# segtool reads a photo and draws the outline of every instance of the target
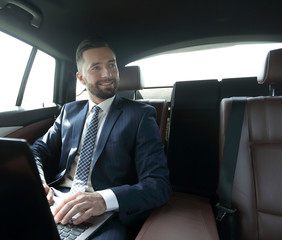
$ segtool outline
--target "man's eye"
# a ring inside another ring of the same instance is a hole
[[[92,71],[96,71],[100,69],[99,68],[98,66],[95,66],[91,68]]]
[[[117,66],[114,64],[110,64],[109,67],[111,68],[115,68]]]

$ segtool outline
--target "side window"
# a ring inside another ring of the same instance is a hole
[[[54,85],[55,67],[55,59],[41,51],[37,51],[37,53],[33,63],[27,83],[22,102],[21,106],[24,108],[40,108],[47,107],[53,105],[53,89]]]
[[[53,100],[54,72],[55,74],[55,59],[52,57],[38,50],[36,53],[35,58],[33,63],[26,83],[25,88],[21,88],[22,81],[27,67],[30,56],[33,51],[33,47],[23,42],[4,33],[0,32],[0,64],[1,68],[0,89],[0,112],[14,110],[18,109],[20,107],[27,109],[41,108],[52,104]],[[17,104],[17,100],[19,95],[23,95],[22,100]]]
[[[1,83],[0,92],[0,110],[3,111],[14,109],[16,102],[21,82],[25,69],[32,47],[20,41],[5,34],[0,32],[0,58],[1,74],[0,85]]]

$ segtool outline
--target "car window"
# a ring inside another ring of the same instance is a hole
[[[38,108],[47,107],[53,105],[53,89],[54,85],[55,65],[55,59],[41,51],[38,51],[35,58],[28,80],[25,91],[23,99],[21,106],[25,108]]]
[[[219,81],[225,78],[256,77],[261,75],[266,57],[269,50],[273,49],[282,48],[282,43],[239,43],[234,44],[224,44],[228,46],[216,45],[217,44],[179,49],[174,51],[166,52],[130,63],[129,66],[138,65],[141,70],[145,88],[171,86],[177,81],[198,80],[218,79]]]
[[[2,32],[0,32],[0,53],[1,51],[0,60],[1,69],[0,94],[0,111],[16,110],[18,107],[29,108],[27,109],[48,106],[52,103],[55,66],[55,59],[39,50],[35,50],[36,54],[26,83],[25,88],[21,88],[22,80],[25,73],[30,56],[34,49],[33,47],[21,41]],[[24,91],[21,101],[17,103],[21,91]]]

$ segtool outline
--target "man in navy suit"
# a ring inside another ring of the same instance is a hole
[[[117,211],[119,217],[109,221],[92,239],[127,239],[126,226],[144,219],[151,210],[167,202],[171,194],[171,190],[169,182],[169,172],[159,131],[156,121],[156,110],[151,106],[119,97],[116,93],[119,85],[119,74],[115,54],[106,42],[92,38],[89,38],[81,42],[77,49],[76,58],[78,71],[77,78],[86,88],[89,97],[89,101],[77,101],[65,104],[54,124],[45,135],[36,141],[33,146],[33,150],[46,193],[48,201],[52,202],[54,193],[47,183],[52,184],[59,189],[67,189],[71,188],[80,154],[81,147],[88,124],[93,114],[92,107],[96,105],[100,107],[97,139],[93,154],[86,191],[76,193],[65,198],[61,204],[53,211],[55,221],[65,224],[78,213],[82,214],[73,223],[78,224],[93,216],[101,215],[106,211]]]

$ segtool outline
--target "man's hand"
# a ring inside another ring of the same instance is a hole
[[[54,208],[53,215],[56,223],[62,222],[62,224],[66,224],[77,214],[82,214],[72,222],[75,224],[80,224],[88,219],[93,216],[97,216],[103,214],[106,210],[106,204],[103,198],[99,193],[95,192],[91,193],[87,192],[79,192],[75,194],[65,198],[62,201],[58,206]]]
[[[50,188],[46,182],[47,181],[42,180],[42,182],[47,198],[49,204],[51,204],[53,201],[54,193],[52,189],[53,188]]]

